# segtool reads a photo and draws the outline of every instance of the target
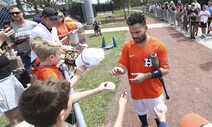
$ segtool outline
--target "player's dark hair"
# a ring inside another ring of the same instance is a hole
[[[48,79],[44,81],[38,81],[40,80],[35,81],[28,89],[23,92],[19,100],[19,109],[23,117],[27,122],[36,126],[37,127],[47,127],[51,126],[55,124],[59,113],[64,109],[67,109],[69,98],[70,87],[70,83],[68,81],[62,80],[50,79]]]
[[[144,15],[142,14],[144,13],[138,12],[134,13],[132,13],[128,18],[126,21],[126,22],[128,26],[132,26],[138,23],[144,26],[146,26],[146,19]]]

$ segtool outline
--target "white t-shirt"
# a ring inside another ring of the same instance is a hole
[[[31,32],[30,38],[38,37],[38,36],[43,38],[47,40],[56,41],[54,42],[59,42],[59,38],[57,32],[57,30],[54,26],[51,31],[51,32],[42,24],[41,23],[37,25]],[[31,62],[33,62],[37,57],[37,56],[32,50],[31,52]]]
[[[195,9],[198,9],[198,7],[201,11],[201,6],[197,1],[195,4]]]
[[[200,11],[199,15],[200,17],[200,21],[206,23],[208,20],[209,15],[210,17],[210,12],[206,10],[207,11]]]

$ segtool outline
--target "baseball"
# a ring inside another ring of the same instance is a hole
[[[116,86],[115,85],[113,82],[108,82],[106,85],[106,87],[110,89],[112,92],[114,90]]]
[[[160,103],[156,106],[156,110],[159,112],[167,112],[167,106],[165,104],[161,103]]]

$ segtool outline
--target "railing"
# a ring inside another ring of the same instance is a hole
[[[87,126],[84,119],[81,109],[79,103],[74,103],[73,106],[74,111],[76,116],[77,124],[78,127],[87,127]],[[68,65],[62,64],[63,71],[65,76],[65,79],[69,81],[71,77],[69,71],[70,71],[67,66]],[[71,88],[71,94],[74,94],[75,92],[73,88]]]
[[[85,37],[84,28],[82,25],[80,28],[79,26],[79,29],[72,31],[72,34],[70,36],[71,42],[72,40],[72,45],[75,46],[80,43],[82,43],[80,44],[86,43]],[[84,119],[79,103],[74,103],[73,105],[74,113],[76,117],[77,123],[77,127],[87,127],[87,126]],[[74,75],[75,69],[75,67],[69,67],[65,64],[62,64],[62,68],[64,73],[65,79],[69,81]],[[62,43],[66,41],[67,37],[64,38],[60,40],[61,42]],[[75,93],[74,88],[71,88],[71,89],[70,93],[73,94]]]
[[[145,13],[154,15],[155,17],[164,21],[168,23],[174,28],[177,30],[179,30],[186,36],[187,36],[191,33],[190,32],[188,29],[190,24],[190,20],[189,15],[188,17],[185,13],[181,12],[178,12],[165,9],[161,9],[155,8],[150,10],[149,7],[144,7],[144,5],[141,9],[141,11]]]

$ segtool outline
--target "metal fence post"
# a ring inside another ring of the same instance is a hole
[[[73,106],[74,111],[76,115],[77,125],[79,127],[87,127],[87,126],[84,119],[81,109],[79,103],[74,103]],[[64,70],[65,79],[69,81],[70,79],[70,77],[67,66],[68,65],[62,64],[63,72]],[[74,94],[75,92],[73,88],[71,88],[71,94]]]

